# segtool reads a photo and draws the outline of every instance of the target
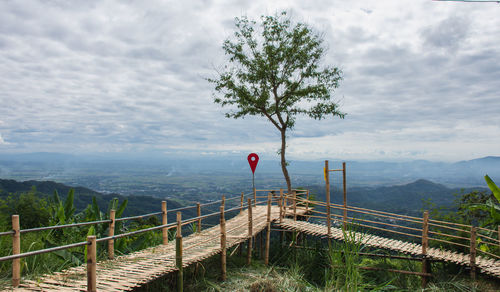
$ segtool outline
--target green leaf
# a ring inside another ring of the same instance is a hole
[[[54,190],[53,199],[56,206],[59,206],[61,203],[57,190]]]
[[[92,198],[92,211],[94,219],[94,220],[98,221],[102,220],[101,217],[101,215],[99,207],[97,203],[96,197],[94,195]]]
[[[116,218],[120,218],[124,211],[128,203],[128,201],[126,198],[122,203],[118,209],[119,210],[116,210],[115,216]]]
[[[70,189],[64,205],[64,212],[66,221],[70,221],[75,211],[74,202],[74,189]]]
[[[500,188],[498,188],[498,187],[488,175],[485,175],[485,179],[488,185],[488,186],[493,193],[493,194],[499,203],[500,201]]]

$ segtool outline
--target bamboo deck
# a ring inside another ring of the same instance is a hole
[[[358,241],[362,241],[363,244],[373,247],[382,248],[414,255],[421,255],[423,247],[419,244],[412,243],[359,232],[354,232],[352,237]],[[310,235],[327,237],[327,226],[303,221],[295,221],[291,219],[284,219],[282,223],[280,224],[282,228],[305,233]],[[428,257],[436,259],[451,262],[461,265],[469,265],[470,261],[470,255],[436,248],[427,248]],[[500,278],[500,261],[480,256],[476,256],[476,265],[483,273]],[[344,240],[342,229],[331,227],[331,238],[339,240]]]
[[[122,256],[118,256],[113,260],[98,261],[97,266],[97,289],[103,291],[128,291],[141,286],[164,275],[177,270],[175,266],[176,257],[175,248],[175,242],[171,241],[166,245],[160,245]],[[87,291],[86,268],[85,265],[43,276],[35,281],[23,279],[20,286],[12,291]],[[183,266],[185,267],[208,258],[221,252],[221,234],[220,225],[212,227],[190,235],[183,238]],[[387,249],[415,255],[421,255],[422,245],[358,232],[354,237],[369,246]],[[227,240],[226,245],[228,249],[248,240],[248,211],[244,210],[240,214],[226,221]],[[327,236],[327,226],[285,218],[280,225],[282,228],[322,237]],[[469,255],[433,248],[428,248],[428,257],[455,263],[461,265],[469,265]],[[267,225],[267,206],[257,206],[252,209],[253,236],[264,230]],[[481,272],[500,278],[500,261],[478,256],[475,263]],[[343,240],[342,229],[332,227],[331,239]],[[279,206],[271,206],[271,221],[279,221]],[[297,207],[297,215],[303,215],[306,209]]]
[[[168,245],[161,245],[149,248],[130,254],[117,257],[113,260],[99,261],[97,265],[97,291],[128,291],[141,286],[163,275],[177,270],[175,266],[175,241],[171,241]],[[87,291],[86,270],[85,265],[68,269],[58,273],[46,275],[35,281],[23,280],[19,288],[13,289],[15,291]],[[210,257],[221,252],[220,237],[220,225],[212,227],[190,235],[183,238],[183,266],[185,267]],[[248,210],[244,211],[233,218],[226,221],[227,239],[226,245],[228,249],[241,243],[248,239]],[[267,206],[257,206],[252,209],[253,237],[262,231],[267,225]],[[271,220],[279,219],[279,210],[278,206],[272,206]],[[303,214],[303,209],[297,212]]]

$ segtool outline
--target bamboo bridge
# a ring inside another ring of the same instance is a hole
[[[280,227],[282,231],[290,231],[311,236],[316,236],[329,240],[349,240],[362,243],[366,246],[399,252],[420,257],[422,261],[422,272],[407,272],[421,276],[424,282],[431,276],[426,260],[444,261],[470,267],[472,277],[478,272],[500,279],[500,256],[490,250],[498,250],[500,243],[498,231],[461,224],[431,219],[426,211],[421,218],[349,206],[330,203],[328,191],[326,202],[309,200],[309,191],[295,189],[290,195],[282,190],[257,190],[252,193],[205,204],[199,204],[167,211],[166,201],[162,203],[162,211],[128,218],[114,218],[114,210],[110,211],[110,220],[105,220],[21,230],[18,215],[13,215],[13,231],[0,232],[0,236],[12,235],[13,255],[0,257],[0,261],[12,261],[13,274],[11,291],[130,291],[169,273],[177,273],[177,289],[182,290],[183,268],[220,253],[221,262],[221,279],[226,280],[226,262],[227,252],[230,248],[247,246],[247,264],[252,261],[253,238],[260,234],[265,236],[264,263],[269,264],[269,253],[271,225]],[[63,246],[21,253],[20,248],[20,237],[23,233],[93,224],[109,224],[109,236],[101,238],[89,236],[86,241]],[[87,264],[43,276],[36,280],[21,279],[20,258],[76,247],[87,247]],[[141,233],[162,231],[163,244],[125,255],[114,256],[114,243],[116,239]],[[114,228],[116,222],[148,217],[162,215],[162,225],[115,235]],[[97,261],[97,242],[108,242],[108,260]],[[201,216],[201,208],[207,205],[220,203],[219,211]],[[202,230],[202,221],[212,216],[219,217],[219,224]],[[181,211],[188,208],[197,208],[197,217],[182,220]],[[193,224],[197,226],[189,235],[183,236],[182,227]],[[167,223],[168,212],[176,212],[178,221]],[[176,230],[175,240],[168,241],[169,229]],[[228,202],[240,198],[239,204],[234,203],[235,207],[227,208]],[[354,231],[346,233],[345,225],[355,226]],[[478,237],[482,246],[490,246],[490,249],[478,248]],[[412,242],[409,238],[416,238],[418,243]],[[451,251],[459,249],[466,252]]]

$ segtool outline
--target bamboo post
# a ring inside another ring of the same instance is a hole
[[[472,226],[471,227],[470,247],[470,268],[471,266],[470,274],[472,279],[475,280],[476,278],[476,232],[476,227]]]
[[[197,221],[197,225],[198,225],[197,229],[197,233],[200,233],[202,229],[202,219],[200,218]],[[197,206],[197,217],[202,217],[201,216],[201,205],[198,201]]]
[[[14,233],[12,236],[12,254],[15,255],[20,254],[20,228],[19,215],[12,215],[12,231],[13,229]],[[12,260],[12,286],[15,288],[19,286],[20,284],[20,258],[17,258]]]
[[[90,242],[87,246],[87,291],[93,291],[91,292],[97,291],[96,282],[96,271],[97,259],[96,261],[97,247],[96,236],[92,235],[87,237],[87,242]]]
[[[280,193],[279,206],[280,214],[279,219],[280,225],[283,222],[284,212],[283,208],[284,206],[283,189],[280,189]]]
[[[176,266],[178,270],[177,277],[177,291],[183,292],[183,261],[182,256],[183,258],[182,233],[182,216],[181,212],[177,212],[177,220],[176,241]]]
[[[284,209],[283,207],[284,212],[283,217],[286,217],[287,208],[288,200],[288,192],[286,193],[284,193]]]
[[[115,215],[116,211],[112,209],[111,211],[110,209],[110,219],[111,221],[109,227],[109,231],[108,236],[110,237],[114,236],[115,224]],[[110,259],[114,259],[114,239],[110,239],[109,241],[108,239],[108,258]]]
[[[167,225],[168,221],[167,216],[167,203],[166,201],[162,201],[162,225]],[[168,230],[165,226],[163,229],[162,227],[162,233],[163,245],[167,245],[168,243]]]
[[[428,261],[427,257],[428,239],[428,234],[429,224],[428,226],[429,219],[429,215],[428,211],[425,211],[423,215],[422,236],[422,273],[428,273]],[[421,281],[422,279],[421,285],[423,289],[425,289],[428,283],[428,277],[424,276],[423,275]]]
[[[225,206],[225,195],[222,195],[221,200],[221,206]]]
[[[248,199],[248,238],[247,259],[247,265],[251,265],[252,247],[253,225],[252,211],[251,199]]]
[[[346,163],[344,162],[342,163],[343,167],[342,169],[343,177],[343,218],[343,225],[344,229],[346,228],[347,220],[347,206],[346,187]]]
[[[240,215],[243,211],[244,197],[244,192],[241,192],[240,207]]]
[[[221,277],[222,281],[226,281],[226,258],[227,254],[226,243],[226,227],[224,213],[224,205],[223,205],[221,206],[220,207],[220,223],[221,237],[220,241],[221,247]]]
[[[270,243],[271,223],[271,206],[272,202],[270,197],[268,197],[267,212],[267,222],[266,239],[265,254],[264,259],[265,265],[268,265],[269,263],[269,255]]]
[[[254,205],[252,206],[256,207],[257,198],[256,195],[256,189],[257,188],[253,187],[253,197],[254,199],[253,198]]]
[[[327,230],[327,234],[330,241],[331,233],[331,228],[330,199],[330,190],[329,171],[329,164],[328,160],[325,160],[325,170],[324,168],[325,173],[326,195],[326,209]]]
[[[310,192],[311,191],[307,190],[306,197],[306,212],[305,210],[306,214],[305,212],[306,215],[309,213],[309,204]],[[307,222],[309,218],[309,217],[306,216],[306,220]]]
[[[297,219],[297,195],[295,189],[293,192],[293,217],[295,222]]]

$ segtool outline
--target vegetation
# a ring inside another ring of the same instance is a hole
[[[220,282],[220,262],[217,256],[190,267],[184,270],[185,281],[184,286],[185,291],[421,291],[421,280],[419,276],[387,272],[383,270],[364,270],[359,267],[368,267],[412,271],[416,272],[421,271],[421,265],[419,261],[411,261],[399,259],[377,258],[369,258],[359,255],[359,252],[369,252],[389,255],[387,251],[368,248],[352,240],[353,229],[345,230],[345,236],[349,239],[345,242],[333,241],[329,249],[326,241],[319,241],[315,238],[303,238],[300,245],[294,246],[290,241],[281,246],[275,237],[271,250],[271,266],[265,266],[259,258],[258,250],[254,250],[252,265],[246,266],[246,257],[244,253],[240,256],[232,250],[228,251],[228,259],[227,264],[228,270],[227,281]],[[445,263],[433,263],[433,277],[425,291],[493,291],[500,288],[498,283],[481,278],[476,281],[471,281],[468,274],[464,270]],[[175,291],[175,276],[171,275],[142,287],[141,291]]]
[[[292,244],[280,245],[278,240],[274,237],[271,255],[271,267],[264,267],[260,261],[249,267],[244,266],[244,257],[239,258],[235,252],[228,260],[228,281],[221,283],[218,279],[218,257],[213,258],[189,269],[196,277],[186,276],[186,286],[193,291],[225,291],[229,290],[244,291],[313,291],[336,290],[350,291],[371,290],[387,290],[396,291],[419,290],[421,278],[411,275],[396,274],[385,271],[367,271],[359,267],[367,267],[413,271],[421,271],[420,262],[395,259],[370,258],[359,256],[359,252],[387,253],[381,250],[370,249],[354,241],[355,225],[352,229],[344,230],[344,236],[348,240],[341,242],[334,241],[328,250],[326,242],[315,239],[302,239],[297,247]],[[76,208],[75,203],[78,198],[76,191],[71,189],[60,198],[58,190],[51,195],[42,194],[32,186],[29,191],[3,194],[0,199],[0,231],[10,231],[10,214],[20,213],[22,228],[28,228],[76,222],[107,219],[111,208],[117,210],[117,216],[122,216],[128,207],[127,201],[116,198],[112,199],[103,208],[98,202],[100,198],[94,197],[83,210]],[[493,194],[486,192],[471,192],[458,197],[453,207],[456,212],[451,212],[447,209],[434,208],[430,217],[486,227],[495,217],[490,211],[497,208],[483,208],[492,202],[498,206],[498,202]],[[107,233],[107,224],[94,227],[78,227],[22,234],[22,251],[30,251],[82,241],[89,234],[95,234],[103,238]],[[459,266],[442,263],[434,263],[433,272],[435,277],[429,285],[428,291],[478,291],[498,288],[495,283],[482,280],[478,282],[471,282]],[[58,271],[68,267],[84,263],[84,250],[76,248],[27,258],[21,261],[23,277],[32,277],[52,271]],[[149,232],[136,236],[123,238],[115,241],[116,254],[122,254],[145,248],[161,242],[160,232]],[[155,216],[145,220],[136,220],[125,226],[117,224],[115,234],[154,226],[160,224]],[[0,266],[0,282],[8,283],[10,275],[10,262],[2,262]],[[0,249],[3,256],[11,253],[11,242],[9,236],[0,237]],[[168,290],[174,279],[165,280],[160,285],[161,289]],[[98,250],[100,259],[106,259],[105,246],[101,245]],[[143,288],[155,292],[158,287],[153,285]],[[485,245],[481,245],[481,234],[478,235],[479,248],[485,250]],[[296,237],[290,239],[297,244]],[[490,248],[489,252],[500,252]]]
[[[106,212],[101,211],[95,196],[92,201],[84,210],[77,212],[74,204],[75,196],[74,190],[70,189],[65,199],[61,199],[55,190],[51,198],[38,197],[34,186],[29,192],[25,193],[12,194],[0,200],[0,231],[6,231],[11,230],[10,214],[20,214],[21,229],[25,229],[46,226],[59,225],[109,219],[110,209],[116,210],[116,218],[120,218],[125,211],[128,201],[115,198],[109,201]],[[96,225],[23,233],[21,243],[21,250],[25,252],[69,244],[84,241],[88,235],[108,236],[108,224]],[[21,260],[21,270],[24,277],[32,278],[45,273],[59,271],[68,267],[83,264],[85,254],[83,248],[72,248],[25,258]],[[123,254],[161,243],[161,234],[152,232],[118,239],[115,243],[115,254]],[[117,222],[115,226],[115,234],[136,230],[159,225],[159,221],[155,216],[147,220],[136,220],[127,225]],[[11,270],[10,261],[0,262],[0,287],[10,282]],[[5,256],[12,253],[11,237],[3,235],[0,239],[0,256]],[[107,255],[103,243],[99,249],[99,259],[105,259]]]
[[[282,170],[289,192],[291,192],[291,181],[287,168],[286,153],[286,138],[287,130],[292,130],[295,124],[297,115],[302,114],[315,119],[322,119],[329,115],[343,118],[345,114],[338,110],[338,104],[333,101],[332,94],[334,89],[338,87],[341,79],[341,72],[337,67],[327,66],[322,67],[321,62],[326,50],[324,46],[322,37],[306,24],[302,23],[293,24],[287,16],[285,11],[278,15],[261,17],[260,30],[255,21],[250,20],[246,17],[236,18],[236,31],[234,35],[235,39],[227,39],[222,46],[225,54],[229,56],[229,64],[219,75],[217,79],[207,79],[214,84],[216,92],[222,95],[215,97],[214,101],[222,106],[233,106],[237,109],[226,113],[226,117],[241,118],[248,115],[265,117],[279,130],[281,137],[281,147],[279,151]]]

